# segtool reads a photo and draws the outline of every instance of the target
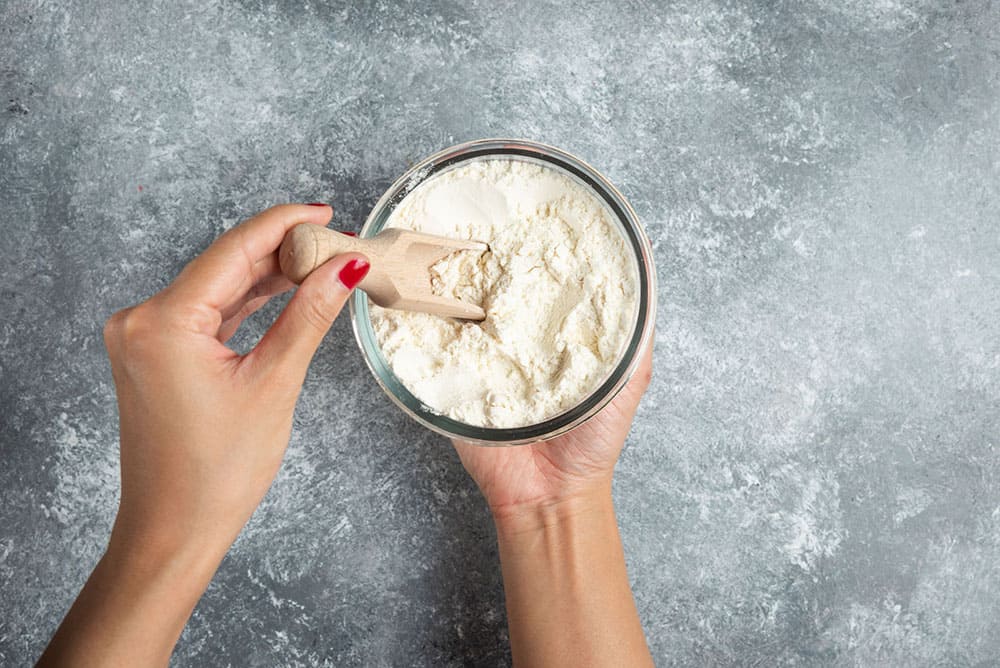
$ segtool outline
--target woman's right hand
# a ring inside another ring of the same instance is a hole
[[[580,427],[550,441],[511,447],[487,447],[455,442],[461,460],[486,497],[496,524],[514,664],[520,667],[630,666],[635,668],[653,665],[630,588],[611,493],[612,474],[639,402],[651,379],[652,349],[647,350],[634,377],[610,404]]]
[[[299,224],[326,225],[333,212],[328,206],[294,205],[275,206],[224,234],[186,268],[169,287],[139,305],[117,313],[107,324],[105,336],[119,402],[122,487],[120,507],[106,552],[41,659],[41,665],[166,665],[176,639],[226,551],[269,488],[288,445],[294,408],[312,356],[353,289],[369,269],[365,257],[352,253],[331,259],[306,278],[273,325],[252,350],[242,356],[225,345],[242,321],[273,296],[293,286],[280,272],[277,251],[288,230]]]
[[[650,382],[652,370],[652,349],[650,345],[643,356],[635,374],[614,400],[592,418],[572,431],[548,441],[513,447],[484,447],[460,441],[453,442],[463,464],[483,493],[494,516],[499,519],[532,512],[539,507],[552,507],[580,502],[594,495],[610,495],[613,470],[622,449],[640,400]]]

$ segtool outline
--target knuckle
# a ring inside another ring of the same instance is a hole
[[[149,302],[118,311],[109,318],[104,329],[104,338],[109,354],[113,357],[128,360],[141,356],[144,350],[155,348],[155,338],[160,330],[157,322],[156,309]]]
[[[106,347],[110,350],[118,346],[121,336],[121,334],[127,314],[130,309],[123,309],[112,314],[105,323],[103,330],[103,336]]]
[[[300,292],[303,292],[300,307],[300,315],[307,325],[318,331],[325,331],[329,327],[339,310],[339,301],[327,291],[315,289],[302,288]]]
[[[153,336],[161,334],[165,330],[175,330],[217,331],[222,324],[222,315],[217,309],[198,304],[164,304],[152,309],[149,324],[154,331],[147,332],[145,336]]]
[[[280,204],[272,206],[259,214],[257,216],[264,216],[262,215],[272,216],[280,218],[288,218],[293,216],[296,209],[296,206],[292,204]]]
[[[651,383],[653,370],[651,356],[650,354],[646,354],[636,369],[630,382],[640,394],[645,392]]]
[[[146,338],[152,329],[152,324],[153,316],[152,309],[147,302],[130,309],[124,320],[122,329],[124,338],[126,342],[133,342]]]
[[[644,390],[648,388],[651,382],[652,378],[652,367],[646,366],[641,368],[638,375],[638,380],[640,387]]]

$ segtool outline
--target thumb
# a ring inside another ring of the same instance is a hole
[[[370,265],[365,257],[357,253],[347,253],[331,259],[312,272],[301,284],[294,295],[278,318],[251,353],[261,363],[268,367],[282,367],[288,372],[304,377],[309,364],[321,341],[340,312],[354,287],[367,275]]]

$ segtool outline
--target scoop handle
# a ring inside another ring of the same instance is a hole
[[[351,252],[365,252],[365,242],[352,236],[312,224],[299,224],[287,233],[279,249],[279,265],[284,275],[296,284],[300,283],[314,270],[336,255]]]

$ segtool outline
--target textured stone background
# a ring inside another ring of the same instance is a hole
[[[335,203],[341,227],[356,229],[382,191],[412,162],[453,142],[486,136],[523,136],[565,147],[601,168],[631,199],[654,241],[661,285],[655,377],[618,470],[616,496],[635,593],[654,654],[661,665],[997,665],[1000,639],[1000,5],[991,1],[859,0],[520,3],[454,2],[342,5],[222,0],[139,4],[0,0],[0,195],[4,248],[0,300],[0,665],[25,665],[37,656],[101,552],[117,501],[115,398],[99,332],[107,315],[160,289],[220,231],[273,202],[323,200]],[[322,346],[305,388],[287,461],[265,502],[231,551],[178,643],[175,665],[494,666],[509,662],[494,535],[482,502],[447,444],[404,418],[365,371],[344,318]],[[252,321],[240,345],[251,345],[279,305]]]

